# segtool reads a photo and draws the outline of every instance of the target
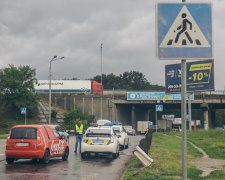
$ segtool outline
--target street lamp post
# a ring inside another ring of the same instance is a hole
[[[51,75],[52,77],[51,72],[51,63],[54,61],[59,60],[65,58],[63,57],[57,58],[57,56],[55,56],[50,60],[49,73],[49,124],[51,124]]]
[[[101,42],[101,85],[102,83],[102,52],[103,44]]]
[[[101,86],[103,86],[102,81],[102,52],[103,44],[101,42]],[[100,115],[102,120],[102,115],[103,113],[102,110],[103,112],[102,107],[103,109],[102,104],[102,95],[101,98],[101,114]]]

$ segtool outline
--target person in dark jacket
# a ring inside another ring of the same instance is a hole
[[[79,152],[81,153],[81,144],[84,132],[84,127],[81,120],[80,121],[79,119],[78,124],[75,125],[75,132],[76,138],[75,149],[75,153],[77,152],[78,142],[80,147],[79,149],[80,151]]]

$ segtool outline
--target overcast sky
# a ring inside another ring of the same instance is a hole
[[[103,73],[107,74],[112,73],[118,75],[123,72],[133,70],[143,72],[151,83],[165,85],[165,64],[176,63],[180,61],[160,61],[156,59],[155,48],[155,4],[156,0],[59,0],[0,0],[0,68],[7,67],[8,64],[21,65],[29,65],[36,70],[38,79],[48,79],[49,67],[49,60],[55,55],[60,56],[65,56],[65,60],[54,62],[52,66],[53,79],[69,78],[76,77],[81,79],[90,78],[96,75],[100,74],[100,44],[103,43]],[[225,0],[213,0],[213,18],[214,40],[215,76],[215,84],[217,90],[223,90],[225,86],[225,60],[224,56],[225,48]]]

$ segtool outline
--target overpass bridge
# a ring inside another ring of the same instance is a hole
[[[57,105],[64,109],[68,110],[79,109],[90,114],[95,115],[96,119],[101,119],[99,118],[108,119],[114,121],[119,121],[125,124],[132,125],[137,130],[137,121],[146,121],[150,120],[154,122],[155,120],[155,106],[159,103],[155,100],[146,100],[142,101],[132,100],[127,100],[126,92],[121,92],[119,93],[109,93],[101,95],[83,94],[63,93],[59,94],[55,93],[52,94],[52,100],[53,104]],[[200,114],[202,123],[206,129],[215,127],[216,119],[216,109],[225,109],[225,91],[217,91],[219,92],[203,93],[196,93],[194,96],[194,100],[192,100],[192,112],[195,111]],[[171,113],[172,111],[176,112],[177,116],[180,117],[181,101],[179,100],[165,100],[160,102],[160,104],[163,104],[163,114]],[[41,98],[48,100],[48,94],[40,93]]]

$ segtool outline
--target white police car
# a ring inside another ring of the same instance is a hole
[[[119,141],[120,146],[124,149],[127,148],[128,148],[129,140],[129,138],[126,132],[126,131],[122,125],[113,125],[112,127],[116,134],[117,134]]]
[[[108,154],[112,156],[112,158],[115,158],[119,156],[119,143],[118,139],[111,126],[102,126],[100,127],[89,127],[84,134],[81,146],[81,157],[84,159],[90,155],[91,153],[100,154]]]

